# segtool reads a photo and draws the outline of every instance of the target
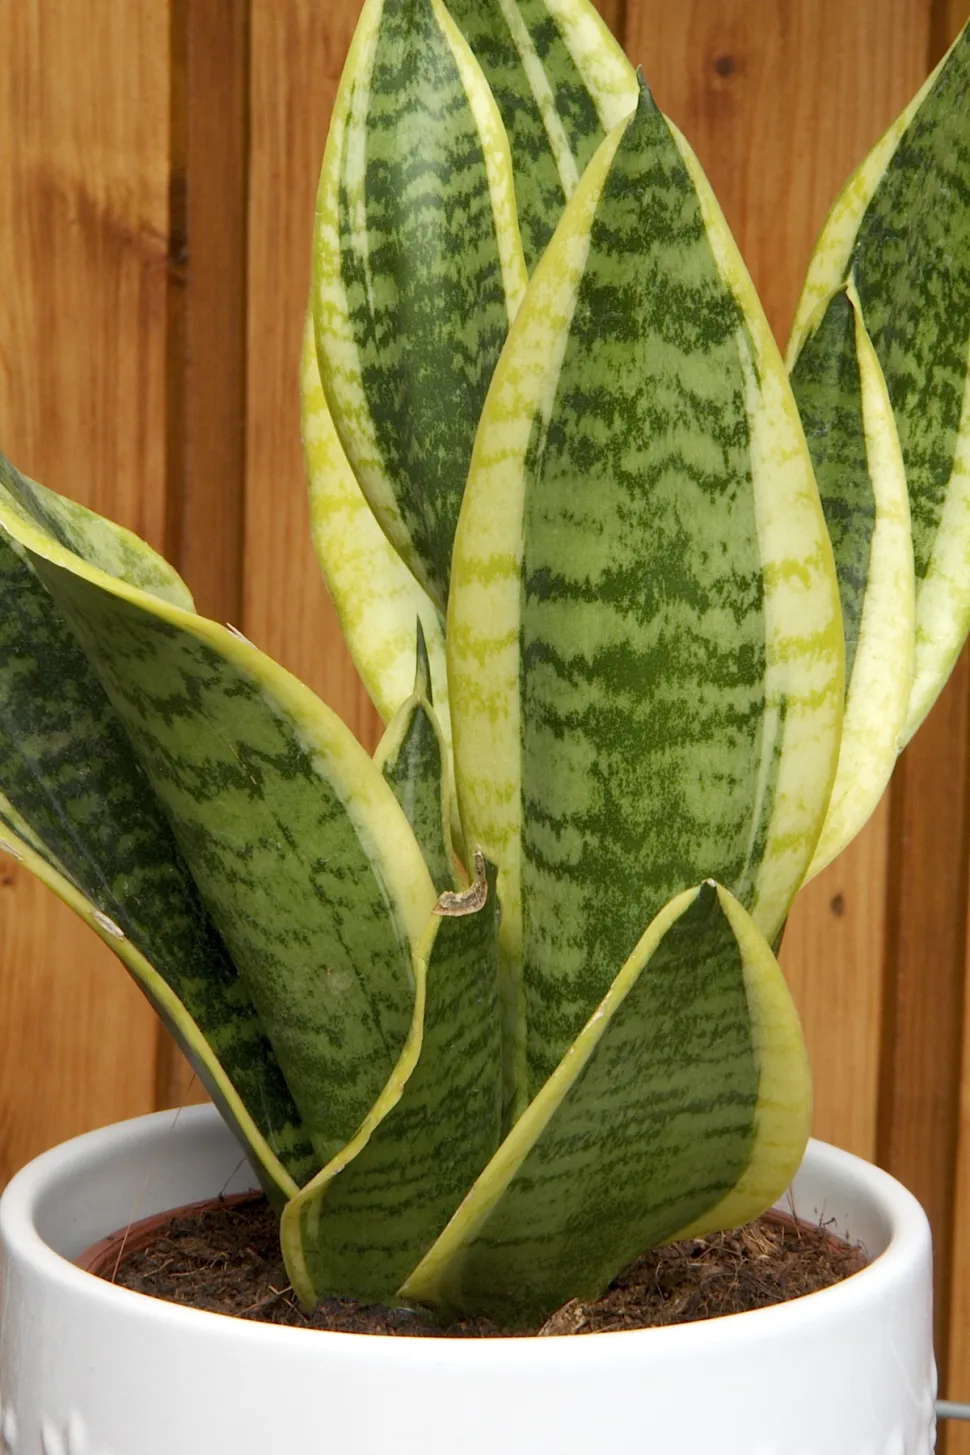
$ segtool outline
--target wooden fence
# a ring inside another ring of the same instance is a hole
[[[372,745],[379,725],[347,659],[308,542],[297,420],[296,367],[306,290],[313,194],[330,108],[361,0],[0,0],[0,445],[24,471],[139,531],[180,567],[203,612],[231,622],[315,688]],[[946,1393],[970,1400],[970,1040],[966,1016],[970,663],[965,656],[941,702],[898,768],[890,794],[854,846],[799,899],[782,957],[803,1014],[816,1072],[816,1133],[886,1165],[921,1196],[935,1227],[938,1274],[938,1345]],[[779,336],[783,341],[813,239],[839,183],[922,81],[970,9],[963,0],[601,0],[601,11],[701,154]],[[38,1150],[89,1127],[198,1096],[187,1072],[111,954],[43,890],[6,858],[0,864],[0,1181]],[[951,1438],[951,1449],[970,1448],[970,1430]]]

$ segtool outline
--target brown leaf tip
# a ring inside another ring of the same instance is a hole
[[[480,849],[475,850],[475,862],[476,878],[469,888],[460,892],[446,891],[441,894],[432,913],[445,917],[459,917],[475,913],[481,910],[487,901],[488,891],[485,869],[484,855]]]

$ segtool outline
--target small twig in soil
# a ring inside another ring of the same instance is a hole
[[[292,1293],[292,1286],[288,1285],[282,1289],[273,1289],[269,1295],[251,1304],[247,1307],[239,1310],[239,1316],[249,1316],[270,1307],[281,1299]]]

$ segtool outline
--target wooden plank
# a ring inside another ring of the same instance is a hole
[[[813,1071],[814,1095],[813,1134],[871,1160],[876,1156],[878,1076],[881,1039],[882,981],[889,809],[888,793],[867,826],[841,857],[800,892],[789,920],[780,958],[801,1015]]]
[[[877,1160],[916,1193],[930,1217],[934,1239],[936,1351],[942,1390],[965,1386],[970,1370],[966,1345],[958,1349],[959,1364],[950,1359],[950,1335],[967,1308],[965,1205],[959,1198],[967,1176],[967,1130],[962,1124],[963,1079],[970,1064],[963,1056],[970,839],[970,650],[964,652],[943,695],[897,767],[890,832],[890,866],[887,900],[887,951]],[[968,16],[968,0],[936,0],[931,13],[929,65],[935,63]],[[962,1444],[970,1452],[967,1432],[950,1425],[939,1447],[952,1454]]]
[[[331,107],[360,6],[360,0],[287,0],[252,0],[251,143],[249,253],[249,368],[247,425],[246,582],[243,628],[251,639],[314,688],[370,747],[375,746],[381,726],[343,646],[337,621],[312,554],[299,438],[297,372],[303,316],[308,292],[310,248],[315,190]]]
[[[173,267],[168,319],[168,552],[192,589],[199,612],[223,620],[237,621],[242,607],[242,582],[246,382],[246,267],[248,100],[248,0],[210,0],[204,7],[176,0],[172,12],[172,58],[177,78],[173,84],[172,129],[171,218]]]
[[[967,1013],[967,993],[970,986],[970,917],[965,927],[967,950],[965,964],[960,1087],[950,1284],[947,1361],[941,1391],[942,1397],[970,1403],[970,1017]],[[970,1422],[952,1422],[946,1429],[946,1455],[970,1455]]]
[[[934,64],[941,57],[970,17],[970,5],[967,0],[932,0],[931,17],[931,60]]]
[[[887,912],[887,951],[877,1160],[913,1191],[925,1207],[933,1227],[937,1297],[937,1355],[945,1370],[959,1114],[970,824],[967,732],[970,725],[970,654],[965,652],[940,700],[898,766],[893,791]]]
[[[93,1128],[154,1109],[155,1016],[115,957],[39,882],[5,856],[0,856],[0,1020],[3,1029],[0,1062],[0,1187],[31,1158],[56,1143]]]
[[[947,1338],[944,1355],[941,1359],[941,1393],[948,1398],[970,1402],[970,1019],[967,1015],[967,998],[970,991],[970,955],[965,954],[962,1001],[962,1044],[960,1049],[958,1113],[952,1217],[952,1239],[941,1277],[949,1276],[938,1316],[938,1329],[947,1318]],[[934,0],[932,16],[932,61],[941,55],[970,16],[969,0]],[[944,1436],[939,1447],[949,1455],[970,1455],[970,1423],[951,1422],[943,1427]],[[964,925],[965,946],[970,946],[970,934]],[[942,1353],[942,1340],[938,1339],[938,1353]],[[943,1150],[943,1155],[952,1150],[952,1146]]]
[[[248,164],[249,0],[213,0],[204,6],[173,0],[171,11],[171,268],[167,325],[167,407],[166,554],[188,582],[200,613],[232,623],[241,621],[242,598],[246,382],[246,243]],[[203,1088],[163,1027],[158,1026],[157,1105],[174,1106],[207,1099]]]
[[[59,0],[0,0],[0,156],[0,274],[0,407],[6,452],[27,472],[130,526],[161,547],[165,528],[165,328],[167,273],[169,70],[168,6],[163,0],[90,7]],[[114,957],[50,895],[4,860],[0,890],[0,1027],[0,1181],[40,1149],[85,1128],[153,1108],[155,1087],[155,1020]]]

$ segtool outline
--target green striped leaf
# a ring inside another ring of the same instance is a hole
[[[708,883],[677,896],[654,920],[560,1065],[512,1130],[437,1242],[401,1288],[402,1297],[445,1312],[482,1313],[511,1328],[537,1325],[569,1298],[595,1298],[626,1264],[650,1245],[745,1221],[781,1194],[801,1159],[809,1132],[811,1098],[808,1065],[796,1012],[771,951],[749,916],[725,890]]]
[[[635,117],[614,130],[591,162],[529,287],[495,374],[478,435],[456,540],[447,642],[458,790],[464,831],[499,867],[510,1080],[516,1109],[549,1076],[654,914],[685,884],[715,877],[740,897],[769,941],[777,934],[818,839],[835,769],[843,694],[841,625],[833,560],[807,450],[787,379],[748,276],[695,158],[644,93]]]
[[[906,719],[912,681],[915,643],[915,582],[906,477],[889,396],[879,362],[865,328],[855,287],[852,281],[823,304],[793,366],[791,380],[812,457],[835,558],[842,608],[846,662],[846,704],[838,769],[823,830],[809,871],[813,875],[835,858],[862,827],[878,803],[893,771]]]
[[[500,1143],[501,1091],[500,1025],[497,1010],[497,906],[494,871],[480,861],[478,882],[463,896],[445,895],[424,936],[416,960],[416,1000],[411,1035],[389,1082],[355,1138],[286,1208],[280,1236],[293,1289],[309,1305],[326,1292],[391,1303],[400,1284],[435,1240]]]
[[[219,1023],[209,1040],[166,979],[108,915],[102,913],[52,861],[50,856],[4,824],[0,831],[0,853],[9,854],[80,917],[121,961],[189,1062],[232,1133],[237,1137],[270,1201],[280,1210],[319,1163],[304,1136],[285,1084],[272,1058],[250,1045],[254,1075],[239,1077],[245,1091],[262,1090],[266,1099],[247,1106],[210,1043],[230,1042],[230,1065],[246,1035],[262,1035],[258,1028],[250,1033],[244,992],[236,996],[230,1010],[231,1024]],[[219,996],[206,984],[205,997],[210,1002]]]
[[[417,940],[436,897],[410,828],[378,770],[345,728],[310,692],[236,634],[120,582],[68,553],[22,514],[6,509],[3,518],[84,647],[169,820],[174,836],[259,1015],[320,1162],[325,1163],[349,1139],[383,1087],[405,1041],[414,1001],[411,943]]]
[[[510,143],[518,217],[524,251],[530,273],[534,270],[584,169],[607,132],[635,108],[638,90],[634,69],[589,0],[448,0],[448,9],[470,45],[495,96]]]
[[[970,273],[964,265],[970,238],[970,153],[964,120],[970,99],[970,33],[965,29],[935,72],[852,177],[831,212],[813,256],[794,326],[788,357],[794,360],[815,310],[852,275],[859,294],[863,317],[886,381],[895,416],[908,485],[916,578],[916,652],[913,684],[903,741],[908,741],[933,704],[965,640],[970,621]]]
[[[301,360],[301,431],[309,487],[311,531],[316,554],[338,615],[343,636],[366,689],[386,724],[410,694],[417,646],[415,623],[420,620],[428,651],[435,710],[451,759],[451,733],[445,661],[443,623],[439,612],[385,536],[362,493],[336,433],[319,377],[312,316],[307,314]]]
[[[375,755],[375,763],[390,786],[411,827],[434,885],[439,891],[454,888],[456,863],[451,840],[450,764],[431,700],[430,662],[420,621],[417,628],[417,663],[413,691],[388,726]]]
[[[113,920],[82,893],[69,877],[60,872],[51,855],[28,838],[20,838],[5,821],[0,832],[0,850],[22,865],[79,916],[120,959],[197,1073],[199,1080],[245,1152],[269,1200],[280,1209],[318,1165],[268,1044],[264,1052],[253,1043],[262,1033],[241,988],[231,997],[228,1017],[204,1032],[173,989],[173,980],[162,975]],[[264,1099],[248,1106],[213,1049],[213,1044],[229,1049],[226,1057],[245,1093],[264,1092]],[[252,1076],[239,1063],[239,1049],[249,1038]],[[203,997],[210,1004],[220,996],[206,980]]]
[[[380,526],[434,602],[442,609],[447,598],[453,535],[478,419],[494,365],[526,284],[508,145],[494,100],[470,49],[439,0],[366,0],[335,103],[317,199],[312,300],[320,377],[341,443]]]
[[[0,849],[11,854],[15,858],[21,858],[20,847],[26,844],[52,869],[73,884],[71,877],[48,845],[44,843],[7,797],[0,792]],[[0,558],[5,543],[0,538]]]
[[[6,535],[0,534],[0,843],[78,912],[121,958],[182,1045],[203,1081],[251,1152],[267,1191],[287,1197],[319,1167],[252,1003],[201,900],[159,804],[97,679],[43,587]],[[10,519],[10,497],[0,489],[0,524]]]
[[[146,592],[185,610],[195,610],[192,598],[185,584],[171,566],[135,534],[45,487],[20,472],[0,453],[0,497],[14,507],[63,548],[85,560],[97,563],[103,571]],[[16,543],[11,541],[10,548],[16,550]]]

